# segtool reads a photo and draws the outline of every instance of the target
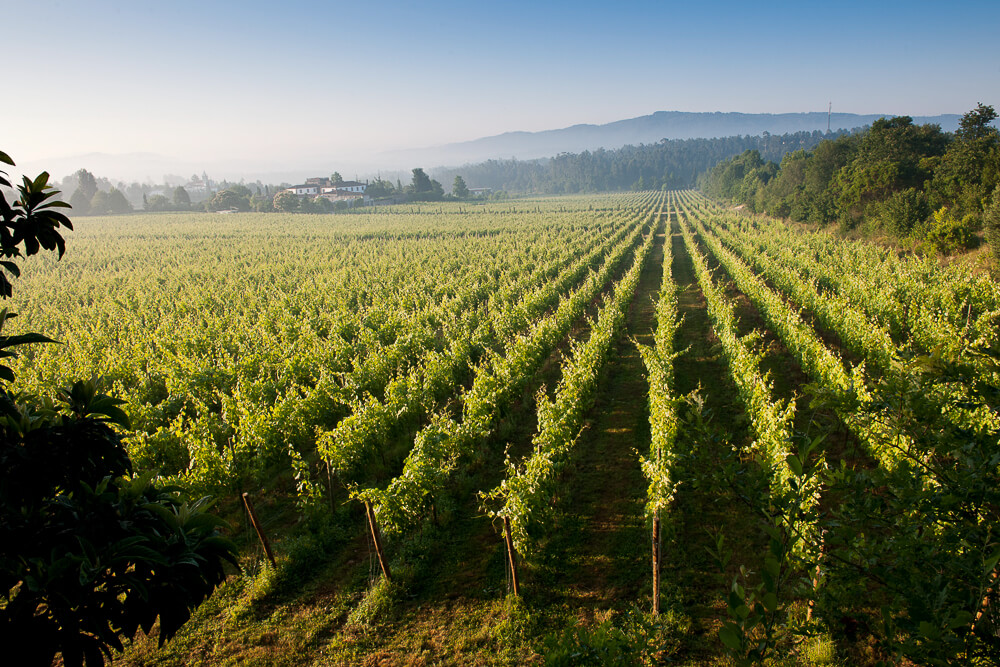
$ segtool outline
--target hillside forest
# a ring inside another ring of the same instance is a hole
[[[825,139],[811,149],[801,149],[786,153],[778,164],[753,148],[713,166],[698,183],[709,196],[737,202],[750,210],[796,221],[838,226],[841,231],[884,236],[907,242],[916,250],[948,254],[978,246],[985,236],[996,254],[1000,245],[1000,134],[992,124],[998,115],[992,106],[980,104],[962,117],[957,133],[945,133],[936,125],[915,125],[909,116],[878,119],[866,132]]]

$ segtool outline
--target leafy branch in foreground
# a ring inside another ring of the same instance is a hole
[[[73,229],[69,218],[55,209],[71,207],[66,203],[54,198],[60,193],[48,184],[49,174],[43,172],[33,180],[23,176],[23,183],[15,187],[20,197],[10,204],[5,197],[0,198],[0,258],[0,267],[16,279],[20,274],[18,266],[12,259],[37,254],[41,248],[58,251],[60,259],[65,252],[65,242],[59,231],[60,227]],[[0,297],[6,298],[12,296],[12,284],[4,272],[0,270]],[[0,187],[12,188],[6,172],[0,170]],[[14,161],[5,153],[0,150],[0,162],[14,167]]]
[[[60,403],[7,394],[11,404],[0,416],[0,584],[5,596],[0,615],[0,638],[14,664],[50,664],[58,652],[67,665],[102,665],[111,648],[122,650],[121,636],[132,636],[139,628],[148,633],[158,617],[160,644],[174,635],[191,613],[225,578],[224,562],[237,565],[235,546],[221,534],[222,521],[207,512],[207,499],[186,503],[177,488],[155,486],[150,475],[131,475],[131,464],[114,425],[128,424],[116,401],[97,392],[93,382],[78,382],[60,394]]]
[[[158,618],[160,644],[175,634],[197,606],[225,579],[225,562],[238,567],[235,545],[222,536],[223,521],[207,513],[207,499],[186,503],[178,488],[155,486],[150,475],[132,475],[132,465],[117,429],[128,429],[129,421],[118,400],[98,392],[95,381],[79,381],[57,394],[56,400],[25,395],[0,386],[0,596],[0,642],[11,665],[50,665],[59,653],[67,666],[102,666],[113,649],[123,649],[121,638],[151,631]],[[59,227],[72,228],[70,221],[55,209],[68,207],[47,184],[45,172],[32,181],[25,177],[13,204],[0,196],[0,297],[11,297],[13,287],[7,276],[21,275],[14,258],[35,255],[40,249],[66,251]],[[42,335],[0,335],[0,360],[14,357],[13,347],[52,340]],[[15,381],[10,368],[0,364],[0,384]],[[0,310],[0,329],[14,314]],[[11,187],[5,172],[0,172],[0,186]],[[0,151],[0,162],[13,165],[11,158]]]

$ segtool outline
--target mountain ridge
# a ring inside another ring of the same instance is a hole
[[[538,131],[511,130],[500,134],[436,146],[380,152],[364,160],[331,160],[314,157],[282,160],[214,159],[200,161],[172,157],[140,150],[117,154],[92,152],[43,160],[26,160],[17,166],[25,173],[35,174],[44,169],[59,178],[82,168],[113,180],[157,182],[167,174],[182,177],[207,171],[212,178],[269,182],[296,181],[333,169],[356,173],[359,177],[390,173],[407,174],[414,165],[438,170],[459,167],[495,159],[531,160],[600,149],[614,150],[624,146],[656,143],[663,139],[693,139],[769,133],[777,135],[802,131],[827,131],[828,112],[795,112],[776,114],[755,114],[740,112],[698,112],[658,111],[651,114],[599,124],[580,123],[562,128]],[[829,116],[830,130],[853,129],[865,126],[888,114],[860,114],[834,113]],[[933,116],[913,116],[916,124],[937,123],[944,131],[955,131],[961,116],[956,113]]]
[[[683,139],[710,138],[741,135],[780,134],[802,131],[826,131],[828,122],[830,130],[851,130],[869,125],[879,118],[893,115],[814,112],[795,112],[776,114],[755,114],[740,112],[701,112],[657,111],[652,114],[600,124],[578,124],[562,128],[538,131],[511,131],[467,141],[431,147],[388,152],[382,155],[426,162],[428,158],[437,159],[438,163],[469,163],[499,158],[536,159],[564,153],[575,153],[603,148],[609,150],[628,145],[655,143],[663,139]],[[934,116],[913,116],[915,124],[937,123],[945,131],[953,131],[958,128],[959,114],[943,114]]]

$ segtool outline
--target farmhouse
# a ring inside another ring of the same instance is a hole
[[[284,190],[303,197],[310,197],[323,196],[335,201],[339,199],[360,197],[364,195],[367,184],[356,181],[345,181],[335,184],[331,182],[329,178],[318,177],[306,179],[304,184],[293,186]]]
[[[320,187],[321,186],[307,183],[306,184],[296,185],[286,189],[285,192],[290,192],[299,196],[316,196],[320,194]]]
[[[364,193],[368,183],[361,183],[357,181],[345,181],[334,185],[333,183],[329,188],[324,188],[323,193],[335,191],[347,193]]]

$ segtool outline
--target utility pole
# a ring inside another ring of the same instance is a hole
[[[831,126],[832,106],[832,99],[829,104],[828,113],[828,126],[827,133],[829,134],[831,130]]]

